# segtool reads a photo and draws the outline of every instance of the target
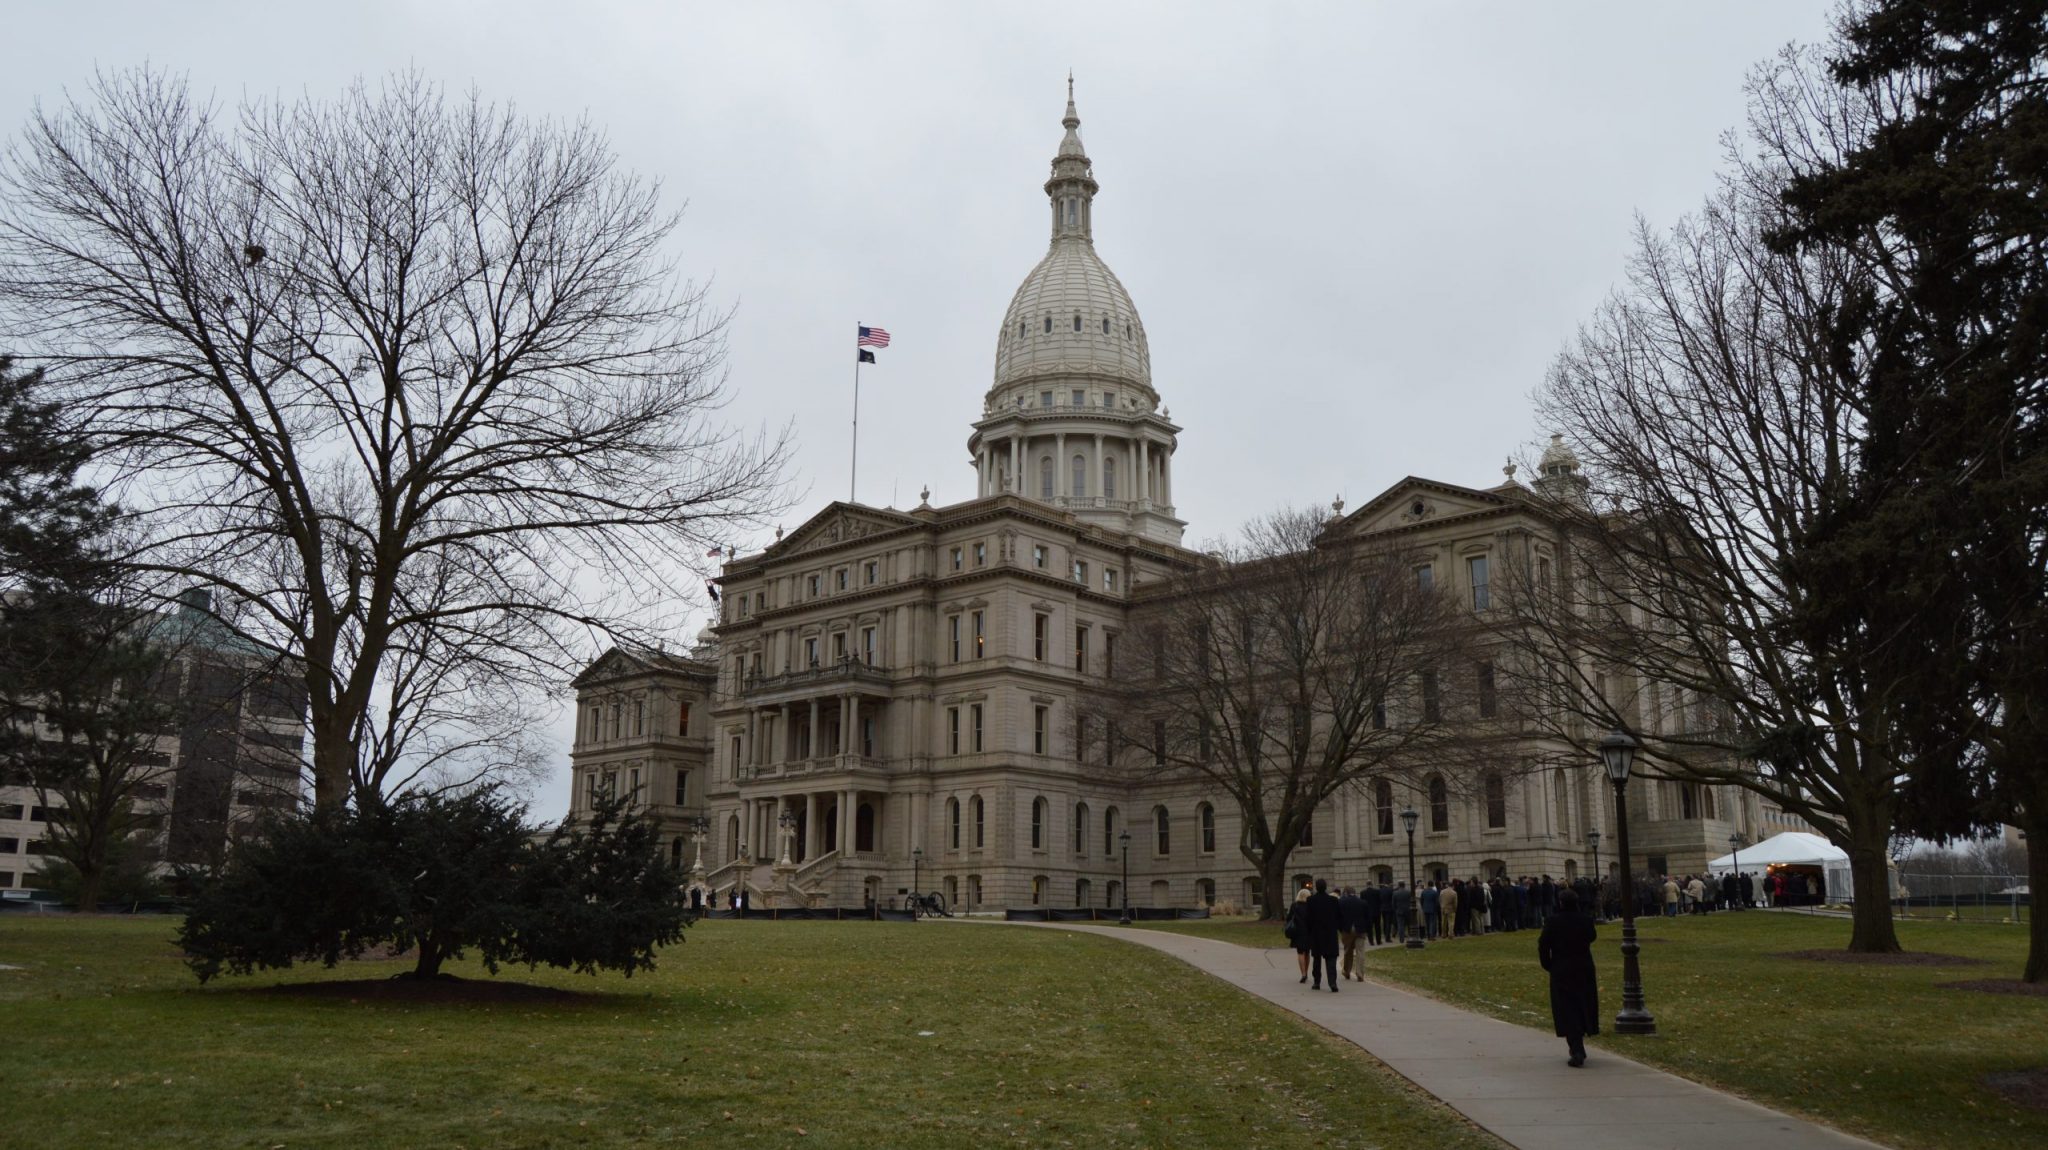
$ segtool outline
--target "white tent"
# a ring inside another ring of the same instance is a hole
[[[1795,831],[1785,832],[1711,861],[1706,869],[1716,875],[1736,870],[1738,860],[1742,871],[1760,875],[1771,863],[1822,867],[1828,902],[1844,902],[1853,901],[1853,881],[1849,856],[1820,835]]]

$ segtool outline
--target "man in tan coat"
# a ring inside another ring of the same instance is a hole
[[[1666,874],[1661,890],[1664,906],[1664,912],[1667,917],[1675,917],[1679,914],[1680,891],[1677,882],[1670,876]]]
[[[1448,938],[1454,936],[1458,903],[1458,894],[1455,886],[1445,885],[1440,893],[1441,937]]]

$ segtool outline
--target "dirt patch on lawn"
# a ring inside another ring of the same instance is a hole
[[[1830,949],[1811,949],[1799,951],[1778,953],[1772,957],[1792,959],[1865,965],[1881,965],[1914,967],[1991,965],[1988,960],[1960,956],[1921,952],[1889,953],[1867,953]]]
[[[423,979],[401,978],[334,980],[288,983],[252,989],[251,993],[286,997],[373,1002],[430,1003],[457,1003],[562,1004],[594,1000],[600,996],[552,987],[491,979],[442,978]]]
[[[1964,990],[1995,994],[2048,997],[2048,983],[2030,983],[2016,979],[1979,979],[1947,982],[1936,984],[1937,988]]]
[[[1988,1074],[1981,1080],[1985,1086],[2015,1104],[2029,1109],[2048,1111],[2048,1068],[2036,1068],[2027,1070]]]

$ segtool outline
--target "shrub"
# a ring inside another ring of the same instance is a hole
[[[659,826],[618,800],[603,804],[587,824],[559,828],[542,841],[521,821],[519,809],[494,787],[454,796],[414,796],[333,814],[297,812],[280,818],[238,846],[217,877],[195,877],[195,899],[178,938],[202,983],[225,970],[236,975],[318,959],[328,967],[380,945],[418,952],[412,977],[434,977],[443,963],[472,951],[494,975],[503,962],[631,973],[653,965],[655,948],[680,940],[689,913],[680,873],[659,851]]]

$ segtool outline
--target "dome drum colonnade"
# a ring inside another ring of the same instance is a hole
[[[1179,430],[1161,410],[1150,376],[1149,351],[1142,321],[1124,286],[1094,251],[1091,204],[1099,188],[1082,145],[1070,83],[1063,138],[1045,188],[1051,212],[1051,240],[1047,254],[1016,289],[999,332],[994,379],[968,444],[978,473],[977,497],[1013,494],[1066,509],[1085,522],[1178,545],[1185,527],[1173,509],[1171,460]]]

